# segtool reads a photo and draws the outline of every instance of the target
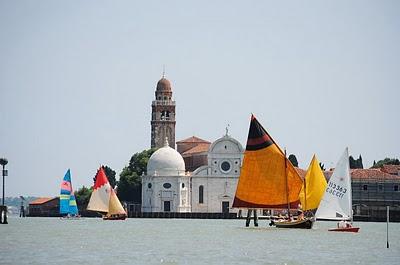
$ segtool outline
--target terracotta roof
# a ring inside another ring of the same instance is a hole
[[[399,180],[400,182],[400,176],[394,175],[389,174],[384,172],[379,169],[351,169],[351,173],[352,179],[365,180]]]
[[[175,143],[206,143],[211,144],[211,143],[207,141],[202,139],[195,136],[194,136],[187,138],[188,139],[181,140]]]
[[[39,205],[45,203],[54,199],[58,197],[53,198],[47,197],[41,197],[43,198],[39,198],[29,203],[31,205]]]
[[[182,153],[182,156],[194,154],[208,152],[210,144],[211,143],[200,143],[194,147]]]
[[[384,165],[379,169],[383,172],[393,175],[398,175],[400,171],[400,165]]]

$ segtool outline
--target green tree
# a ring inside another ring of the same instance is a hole
[[[157,149],[153,149],[145,150],[139,153],[135,153],[131,158],[128,166],[126,166],[122,171],[118,183],[117,194],[120,200],[124,201],[128,201],[137,203],[141,203],[141,191],[142,187],[141,182],[141,175],[146,173],[147,163],[150,157]]]
[[[92,192],[92,188],[88,188],[84,186],[83,187],[74,192],[74,193],[79,210],[81,211],[84,209],[86,209]]]
[[[363,167],[362,159],[361,154],[357,160],[355,159],[351,156],[349,158],[350,169],[362,169]]]
[[[298,167],[298,162],[296,156],[294,154],[290,154],[288,158],[290,162],[291,162],[293,166]]]
[[[373,168],[379,168],[383,166],[384,165],[400,165],[400,163],[399,159],[393,158],[385,158],[385,159],[377,161],[376,163],[374,160],[374,163],[372,167]]]

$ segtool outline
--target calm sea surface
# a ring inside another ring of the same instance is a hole
[[[87,218],[82,220],[61,220],[57,218],[9,218],[9,225],[0,225],[0,264],[171,264],[333,264],[400,264],[400,223],[389,223],[389,238],[390,248],[386,249],[386,223],[355,223],[361,228],[359,234],[328,232],[328,228],[335,226],[335,222],[317,222],[312,230],[292,229],[287,230],[268,227],[266,220],[260,220],[260,227],[244,228],[244,220],[157,219],[129,219],[125,221],[104,221],[100,219]]]

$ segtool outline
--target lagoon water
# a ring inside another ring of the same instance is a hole
[[[400,223],[389,223],[389,238],[390,248],[386,249],[386,223],[355,223],[361,228],[359,233],[346,233],[328,232],[327,229],[335,226],[335,222],[317,222],[312,230],[270,228],[267,220],[261,220],[258,228],[244,228],[244,220],[157,219],[130,219],[123,221],[105,221],[95,218],[88,218],[81,220],[61,220],[57,218],[9,218],[9,225],[0,225],[0,264],[171,264],[333,264],[400,264]]]

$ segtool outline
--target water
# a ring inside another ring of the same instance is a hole
[[[400,264],[400,223],[390,223],[389,238],[390,248],[386,249],[386,223],[355,223],[361,228],[359,233],[346,233],[328,232],[327,229],[335,226],[335,222],[317,222],[312,230],[292,229],[280,229],[268,227],[267,221],[260,220],[260,227],[244,228],[244,220],[157,219],[129,219],[125,221],[104,221],[100,219],[89,218],[82,220],[61,220],[57,218],[9,218],[9,225],[0,225],[0,264],[153,264],[322,264]]]

